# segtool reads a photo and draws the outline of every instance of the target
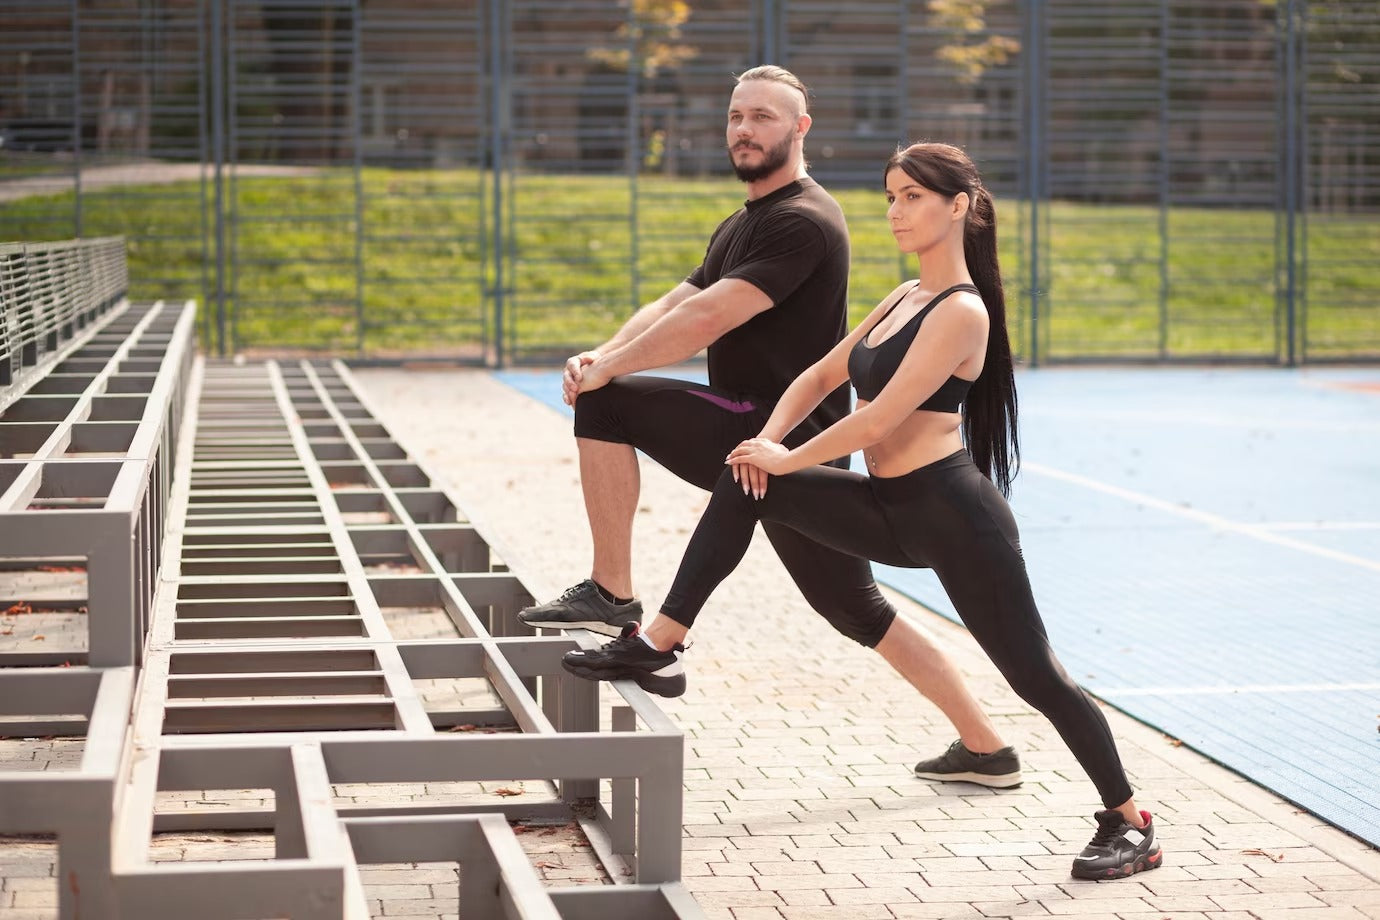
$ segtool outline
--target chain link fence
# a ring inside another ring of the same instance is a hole
[[[859,315],[915,268],[897,256],[883,221],[880,166],[897,144],[921,138],[955,141],[974,155],[998,199],[1013,339],[1026,362],[1234,360],[1286,364],[1380,359],[1380,8],[1371,0],[1163,0],[1111,5],[1082,0],[857,1],[563,0],[113,0],[0,2],[0,239],[25,241],[122,233],[129,240],[132,297],[199,298],[203,345],[217,353],[327,352],[365,360],[434,358],[492,364],[546,362],[605,337],[638,306],[681,280],[698,261],[711,229],[742,200],[723,153],[724,110],[734,74],[765,61],[792,68],[815,90],[807,149],[813,174],[841,200],[854,235],[853,305]]]

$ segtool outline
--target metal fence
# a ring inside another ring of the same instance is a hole
[[[321,351],[358,358],[440,357],[486,363],[543,362],[604,336],[634,309],[689,273],[714,225],[742,200],[723,156],[723,111],[734,73],[768,60],[795,69],[816,92],[807,151],[814,175],[841,199],[854,234],[853,306],[865,310],[914,267],[897,258],[881,217],[879,166],[896,144],[922,137],[955,141],[972,152],[999,199],[1013,336],[1025,360],[1244,360],[1285,364],[1380,358],[1380,122],[1380,8],[1371,0],[1223,0],[1217,3],[972,0],[751,1],[557,0],[111,0],[95,7],[72,0],[0,1],[0,239],[49,239],[120,232],[129,238],[133,297],[200,297],[203,342],[215,352]]]

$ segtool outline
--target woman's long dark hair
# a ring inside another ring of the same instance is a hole
[[[922,187],[951,198],[965,192],[971,198],[964,230],[964,260],[990,316],[984,368],[963,402],[962,431],[964,440],[976,466],[1006,495],[1019,467],[1019,443],[1017,427],[1017,400],[1002,281],[998,262],[995,205],[971,159],[960,149],[948,144],[924,142],[899,149],[889,160],[883,177],[898,167]]]

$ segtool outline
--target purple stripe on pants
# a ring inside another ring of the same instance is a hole
[[[736,414],[741,414],[755,411],[755,406],[749,401],[736,402],[715,394],[701,391],[689,390],[690,394],[704,399],[719,407]]]

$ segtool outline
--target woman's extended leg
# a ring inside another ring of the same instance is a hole
[[[903,543],[933,556],[933,566],[965,625],[1018,695],[1049,719],[1098,788],[1106,808],[1121,810],[1133,824],[1140,820],[1111,731],[1100,709],[1068,675],[1054,655],[1033,596],[1019,542],[1019,533],[1009,507],[991,483],[974,468],[956,468],[945,475],[922,506],[904,506],[904,520],[898,520],[897,505],[888,506]],[[940,539],[911,523],[920,516],[945,521],[964,521],[944,527]]]
[[[817,467],[770,479],[766,493],[760,501],[744,493],[727,468],[721,476],[688,545],[661,612],[688,629],[717,585],[738,566],[749,545],[757,521],[763,520],[785,525],[819,544],[850,555],[895,565],[915,566],[891,535],[891,528],[864,474],[827,467]]]
[[[737,567],[748,547],[757,521],[773,525],[774,544],[780,553],[780,538],[792,534],[824,556],[841,554],[903,566],[918,564],[897,545],[867,476],[827,467],[817,467],[770,480],[766,495],[760,500],[745,495],[726,468],[690,541],[662,612],[646,626],[648,643],[672,655],[714,588]],[[879,651],[907,680],[942,710],[959,731],[961,741],[971,751],[986,753],[1001,749],[1006,745],[957,672],[912,625],[891,616],[876,641]],[[683,674],[667,658],[663,674],[645,679],[644,687],[659,692],[684,688]],[[580,653],[584,676],[600,676],[594,652]],[[831,621],[837,630],[858,639],[867,626]],[[1018,772],[1005,778],[1007,786],[1019,781]]]
[[[764,516],[797,529],[817,542],[839,551],[903,565],[909,563],[890,536],[890,529],[864,475],[822,466],[771,479],[765,496],[759,500],[745,494],[726,467],[714,488],[711,499],[690,540],[662,613],[686,631],[716,586],[735,569],[747,551],[757,521]],[[571,652],[562,657],[563,668],[579,676],[596,680],[632,679],[649,692],[676,697],[685,691],[685,679],[680,660],[683,646],[657,647],[631,624],[621,636],[599,649]]]

